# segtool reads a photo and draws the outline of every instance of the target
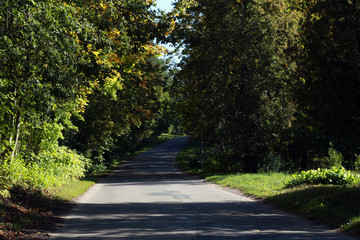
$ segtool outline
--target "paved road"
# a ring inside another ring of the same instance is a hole
[[[79,203],[73,213],[66,219],[63,227],[56,233],[52,235],[52,239],[95,239],[102,240],[113,239],[146,240],[150,239],[157,240],[164,239],[175,240],[202,239],[206,240],[265,239],[303,240],[307,239],[324,240],[349,240],[354,239],[349,237],[299,219],[293,216],[277,211],[262,203],[228,191],[216,186],[183,174],[176,169],[174,160],[177,153],[186,142],[186,138],[179,138],[163,144],[158,147],[139,156],[129,163],[119,168],[106,178],[102,180],[88,191],[84,196],[79,199]]]

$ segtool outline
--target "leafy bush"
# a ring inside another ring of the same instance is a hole
[[[330,147],[328,150],[328,155],[330,156],[326,158],[327,165],[328,169],[330,167],[341,167],[342,165],[343,159],[344,161],[342,154],[334,149]]]
[[[355,154],[355,156],[354,169],[359,172],[360,170],[360,154]]]
[[[294,187],[302,185],[311,185],[322,184],[343,185],[347,185],[355,182],[359,177],[351,172],[346,170],[345,168],[340,166],[341,167],[333,167],[329,169],[322,169],[303,171],[299,174],[293,175],[293,179],[287,182],[286,185],[288,187]]]
[[[314,158],[312,160],[311,168],[326,168],[328,169],[334,167],[341,167],[344,160],[343,155],[332,147],[329,148],[328,151],[328,156],[317,156]],[[329,145],[332,146],[332,143]]]
[[[78,154],[73,150],[69,149],[65,147],[59,147],[52,151],[46,151],[37,156],[36,157],[36,162],[29,164],[28,168],[30,176],[25,180],[29,185],[33,185],[37,187],[44,187],[46,188],[52,186],[61,185],[65,183],[74,178],[79,178],[84,176],[86,170],[90,165],[89,160],[83,156]]]
[[[54,186],[58,186],[63,184],[74,178],[78,178],[83,177],[86,170],[90,164],[88,159],[78,154],[73,150],[63,147],[58,147],[51,151],[45,151],[36,156],[35,155],[31,161],[26,161],[19,157],[11,161],[4,161],[0,168],[0,195],[6,195],[8,189],[12,188],[14,186],[19,185],[24,187],[37,188],[48,188]]]

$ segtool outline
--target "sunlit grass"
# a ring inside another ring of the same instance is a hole
[[[83,180],[76,179],[66,184],[59,187],[54,187],[50,189],[49,189],[53,196],[60,199],[70,201],[86,192],[88,189],[96,183],[95,181]]]
[[[285,182],[291,178],[291,174],[281,173],[260,173],[256,174],[238,174],[220,175],[216,175],[205,178],[210,181],[226,187],[235,188],[241,190],[243,193],[254,196],[258,198],[264,198],[272,196],[284,192]]]

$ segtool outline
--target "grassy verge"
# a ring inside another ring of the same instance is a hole
[[[55,187],[45,190],[41,190],[25,189],[20,186],[10,190],[10,197],[6,198],[0,197],[0,239],[45,239],[47,236],[46,232],[53,230],[56,224],[60,221],[60,217],[69,213],[74,205],[71,200],[81,195],[97,182],[98,178],[112,170],[108,169],[95,175],[89,176],[83,179],[76,179],[60,187]],[[144,146],[137,151],[126,155],[119,161],[113,164],[110,168],[129,160],[136,155],[146,151],[176,136],[168,134],[164,134],[156,138],[150,140],[144,144]]]
[[[281,173],[260,173],[256,174],[238,174],[216,175],[210,176],[205,179],[223,186],[237,189],[241,190],[244,194],[250,195],[254,197],[263,199],[286,192],[284,182],[291,178],[291,174]]]
[[[199,148],[195,145],[189,145],[182,150],[178,155],[177,160],[179,167],[188,172],[193,173],[197,173],[206,177],[206,179],[219,185],[236,189],[241,191],[246,194],[272,203],[280,209],[288,211],[319,222],[352,234],[360,239],[360,206],[359,202],[360,196],[360,187],[359,183],[343,187],[328,185],[305,186],[290,189],[286,188],[284,182],[291,179],[291,174],[285,173],[268,173],[246,174],[213,174],[208,170],[199,169]]]
[[[75,179],[67,184],[57,187],[48,190],[51,192],[51,195],[59,199],[65,200],[66,201],[70,201],[75,198],[81,195],[85,192],[92,186],[96,183],[96,179],[92,180],[79,179]]]

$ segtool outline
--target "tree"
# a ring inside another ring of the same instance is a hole
[[[183,105],[183,114],[186,121],[186,125],[193,135],[206,141],[217,148],[216,153],[221,153],[219,167],[228,170],[236,165],[246,171],[255,171],[265,156],[275,150],[280,134],[291,126],[293,107],[288,91],[290,83],[288,76],[293,69],[286,60],[282,58],[291,44],[296,19],[287,10],[284,1],[257,1],[253,0],[241,1],[199,1],[194,2],[178,20],[179,25],[178,38],[183,39],[185,47],[185,58],[180,75],[186,86],[186,95]],[[180,1],[177,6],[182,6]]]
[[[106,36],[103,41],[98,41],[93,44],[85,42],[83,44],[89,51],[92,59],[91,64],[84,66],[85,73],[95,78],[99,88],[90,95],[88,105],[83,115],[83,121],[75,121],[79,129],[79,133],[69,133],[65,143],[79,150],[88,156],[91,156],[96,164],[102,164],[104,160],[104,154],[124,148],[131,148],[146,138],[152,135],[156,127],[154,119],[159,118],[161,101],[166,95],[163,91],[163,85],[162,76],[164,71],[155,60],[160,55],[165,52],[164,48],[159,46],[154,42],[155,38],[161,39],[169,29],[165,17],[151,9],[152,2],[139,1],[109,1],[91,2],[85,5],[81,1],[77,2],[78,8],[82,9],[86,18],[96,27],[99,36]]]
[[[49,0],[40,2],[28,1],[8,1],[0,6],[0,30],[1,34],[0,41],[0,73],[1,103],[3,107],[1,113],[1,156],[11,155],[12,160],[21,148],[26,155],[36,154],[53,144],[57,145],[57,141],[61,136],[61,130],[66,126],[71,126],[70,119],[71,115],[81,111],[82,101],[86,96],[85,89],[90,88],[89,80],[80,76],[78,62],[87,62],[81,55],[82,49],[76,32],[92,31],[89,25],[76,17],[76,11],[73,7]]]

